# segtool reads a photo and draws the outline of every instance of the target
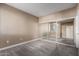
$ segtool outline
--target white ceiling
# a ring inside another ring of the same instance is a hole
[[[38,17],[47,15],[53,13],[66,9],[74,7],[76,4],[72,3],[9,3],[7,4],[21,10],[33,15]]]

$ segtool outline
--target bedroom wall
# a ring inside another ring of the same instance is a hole
[[[63,20],[63,19],[76,16],[76,9],[77,9],[75,5],[75,7],[65,10],[52,14],[45,16],[39,18],[39,23],[40,23],[53,22],[55,22],[57,20]]]
[[[44,23],[39,25],[39,29],[40,31],[39,32],[40,36],[45,35],[47,35],[49,31],[48,26],[49,28],[49,24],[48,23]]]
[[[40,17],[39,18],[39,25],[46,23],[53,22],[59,21],[64,20],[63,21],[67,18],[71,18],[76,16],[76,14],[77,6],[74,7],[66,10],[65,10],[52,14],[46,16]],[[58,22],[58,26],[57,24],[58,28],[57,35],[59,39],[60,36],[60,30],[59,26],[60,28],[60,23]],[[54,36],[55,34],[55,38],[56,37],[55,33],[56,34],[55,32]],[[48,28],[50,29],[49,26]],[[40,29],[39,31],[41,31]],[[50,33],[49,32],[49,34],[50,34]],[[52,33],[52,35],[53,35],[53,34]]]
[[[56,22],[56,21],[63,21],[66,20],[66,19],[69,20],[68,18],[70,18],[70,19],[75,19],[76,16],[77,14],[77,5],[75,7],[52,14],[52,13],[50,15],[44,16],[43,17],[39,17],[39,25],[44,24],[44,23]],[[60,22],[57,23],[57,32],[53,34],[53,33],[52,33],[49,31],[50,37],[51,35],[55,37],[57,36],[57,38],[60,38],[61,37],[61,31],[60,31],[61,28],[60,28],[61,26],[60,26]],[[78,45],[79,46],[79,43],[77,45],[75,41],[76,41],[75,35],[76,36],[76,34],[74,34],[74,43],[76,44],[76,47]],[[74,32],[77,32],[74,30]],[[76,25],[74,25],[76,27]],[[41,31],[40,29],[39,31]],[[56,34],[57,33],[57,35]],[[74,23],[75,24],[75,23]],[[77,25],[78,26],[78,25]],[[49,28],[49,27],[48,28]],[[74,28],[75,29],[75,28]],[[49,30],[49,29],[48,30]],[[48,32],[48,31],[47,31]],[[55,36],[54,36],[55,35]],[[79,37],[79,36],[78,36]]]
[[[77,12],[75,20],[75,34],[73,35],[77,35],[75,37],[76,41],[75,39],[76,45],[76,47],[79,48],[79,3],[77,6]]]
[[[38,18],[29,14],[26,13],[15,8],[9,6],[5,4],[1,4],[0,7],[1,5],[0,10],[0,47],[3,47],[18,43],[31,40],[37,37],[38,37],[38,19],[37,21]]]

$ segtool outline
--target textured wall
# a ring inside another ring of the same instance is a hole
[[[1,44],[0,42],[0,47],[2,47],[17,43],[30,40],[37,37],[38,35],[38,22],[37,18],[33,16],[23,12],[14,8],[4,4],[1,4],[0,7],[1,5],[0,10],[0,40]]]

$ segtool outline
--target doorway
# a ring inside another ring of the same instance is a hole
[[[62,24],[62,29],[61,27],[62,31],[62,38],[70,39],[74,39],[74,35],[73,37],[74,33],[74,26],[73,22],[70,22]]]
[[[68,44],[74,45],[74,20],[70,19],[72,20],[69,20],[61,22],[61,28],[60,32],[61,30],[60,37],[62,39],[61,42]]]

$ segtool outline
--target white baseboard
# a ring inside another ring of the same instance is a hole
[[[40,40],[40,38],[36,38],[38,39],[35,39],[28,41],[16,44],[12,45],[2,48],[0,48],[0,51],[8,49],[14,47],[24,44],[31,42],[38,40]]]
[[[44,38],[44,42],[45,41],[53,43],[56,43],[68,46],[73,47],[74,47],[76,46],[67,44],[54,41],[49,40],[45,40]]]

